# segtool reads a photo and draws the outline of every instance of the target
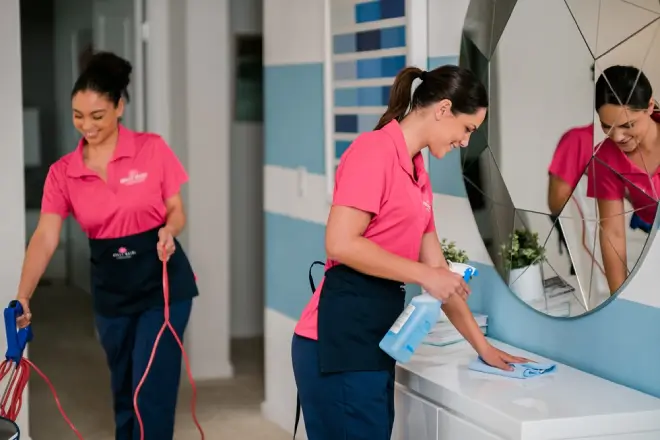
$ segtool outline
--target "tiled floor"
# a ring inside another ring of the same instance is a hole
[[[85,293],[58,286],[49,286],[38,289],[32,304],[35,339],[30,346],[30,358],[49,376],[58,391],[63,407],[86,440],[114,440],[109,386],[109,376],[102,351],[94,336],[90,299]],[[234,379],[199,384],[197,413],[208,440],[289,440],[290,435],[260,416],[260,404],[263,400],[263,350],[261,341],[250,340],[234,344],[233,359],[236,375]],[[32,440],[64,440],[76,438],[61,418],[48,388],[40,378],[33,374],[30,380],[30,427]],[[187,383],[182,388],[177,423],[176,439],[191,440],[200,438],[190,416],[190,389]]]

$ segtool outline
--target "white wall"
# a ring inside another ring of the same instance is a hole
[[[197,275],[201,296],[196,300],[188,332],[190,353],[196,378],[216,378],[233,375],[229,356],[230,278],[229,191],[231,96],[230,83],[230,27],[229,0],[187,0],[185,13],[186,43],[186,73],[187,105],[185,109],[187,122],[188,170],[191,176],[188,191],[188,252]],[[154,38],[149,44],[158,44]]]
[[[230,211],[231,241],[231,336],[236,338],[253,337],[263,334],[263,310],[264,304],[263,271],[263,183],[262,174],[254,170],[261,170],[263,162],[263,122],[236,121],[234,116],[231,129]],[[233,59],[236,60],[235,49],[236,38],[242,35],[251,36],[262,36],[262,15],[263,7],[262,0],[231,0],[231,27]],[[232,97],[236,84],[235,79],[236,75],[232,68]],[[234,106],[232,102],[232,115]]]
[[[25,246],[25,212],[23,164],[22,97],[21,88],[21,64],[19,0],[7,0],[0,3],[0,79],[0,95],[2,99],[0,107],[0,145],[3,145],[2,171],[0,175],[0,205],[3,209],[3,220],[0,229],[0,241],[2,242],[4,259],[0,267],[0,279],[2,283],[0,306],[5,307],[15,297],[20,275]],[[28,423],[29,405],[28,391],[23,396],[23,407],[17,423],[24,429],[20,438],[29,440],[29,427]],[[4,327],[0,332],[3,341],[5,336]]]

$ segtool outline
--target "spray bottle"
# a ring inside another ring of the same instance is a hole
[[[437,323],[441,310],[441,302],[426,292],[414,297],[395,322],[381,341],[379,347],[398,362],[403,363],[408,362],[417,348],[426,337],[432,328]],[[451,271],[461,275],[467,283],[477,274],[477,270],[472,266],[465,264],[448,262]]]

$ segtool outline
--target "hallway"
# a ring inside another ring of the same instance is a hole
[[[91,310],[91,298],[86,293],[63,286],[41,286],[36,293],[31,306],[34,322],[35,339],[30,345],[30,359],[49,376],[57,390],[64,409],[86,440],[114,440],[109,385],[109,375],[102,350],[95,338]],[[234,342],[232,349],[235,379],[198,383],[198,399],[197,414],[208,440],[287,440],[291,435],[261,417],[260,405],[263,400],[263,342],[258,340]],[[33,372],[30,379],[29,400],[31,417],[30,426],[32,440],[63,440],[76,438],[62,419],[46,384]],[[199,437],[190,415],[190,388],[186,380],[182,379],[177,425],[176,438],[180,440],[193,440]]]

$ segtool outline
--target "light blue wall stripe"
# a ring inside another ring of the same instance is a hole
[[[431,70],[444,65],[458,65],[459,61],[459,58],[457,54],[456,56],[449,56],[429,57],[428,62],[428,69]]]
[[[324,242],[325,226],[317,223],[313,223],[278,214],[266,212],[265,217],[266,238],[266,301],[267,307],[277,311],[293,319],[298,319],[302,310],[309,300],[311,295],[307,276],[307,272],[312,262],[316,260],[325,261],[325,253]],[[476,277],[471,282],[473,292],[468,302],[472,309],[479,312],[483,311],[483,293],[487,291],[489,279],[483,279]],[[406,285],[407,300],[421,292],[420,286],[415,285]],[[316,283],[320,281],[322,274],[322,269],[314,272]]]
[[[303,166],[310,172],[324,174],[324,120],[323,67],[322,63],[314,64],[265,66],[265,164],[294,168]]]
[[[660,350],[654,350],[660,331],[660,309],[623,299],[618,299],[594,313],[581,317],[570,319],[553,318],[535,311],[513,295],[492,266],[474,263],[480,272],[478,279],[483,287],[482,296],[485,311],[489,316],[489,335],[512,345],[546,356],[584,371],[656,396],[660,398],[660,370],[655,366],[660,365]]]
[[[459,197],[467,197],[465,185],[463,181],[460,154],[460,150],[456,149],[446,154],[442,159],[430,158],[429,168],[433,191],[435,193]]]
[[[312,295],[308,280],[308,270],[313,261],[325,259],[324,236],[325,226],[276,214],[265,212],[265,221],[266,240],[265,249],[265,275],[266,306],[296,320]],[[315,277],[317,284],[322,275],[316,270]]]
[[[440,160],[431,157],[429,167],[433,190],[435,193],[448,195],[458,197],[467,197],[465,185],[463,181],[460,154],[460,150],[453,150]],[[457,56],[443,56],[439,57],[429,57],[428,61],[429,71],[444,65],[457,65],[459,60]]]

